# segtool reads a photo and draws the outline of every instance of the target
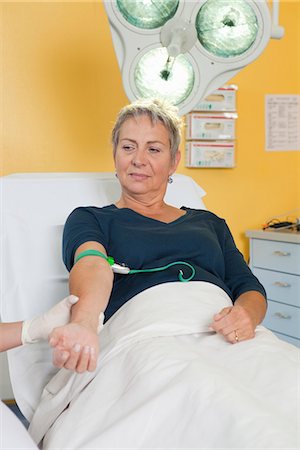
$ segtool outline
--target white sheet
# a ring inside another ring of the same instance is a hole
[[[233,345],[207,329],[213,314],[231,303],[227,295],[218,287],[202,282],[178,283],[156,286],[141,293],[121,308],[107,323],[100,334],[101,353],[96,373],[79,375],[63,369],[50,381],[45,390],[30,427],[31,434],[37,442],[44,436],[43,449],[173,449],[293,449],[298,448],[297,435],[299,396],[299,349],[276,338],[272,333],[261,326],[257,328],[255,339]]]

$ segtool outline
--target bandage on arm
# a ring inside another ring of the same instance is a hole
[[[40,316],[24,321],[22,327],[22,334],[21,336],[22,344],[34,343],[43,340],[47,340],[49,335],[54,328],[67,324],[70,320],[70,312],[73,305],[78,302],[78,297],[73,295],[69,295],[45,313]],[[103,325],[104,315],[102,312],[99,317],[98,332],[99,333]]]

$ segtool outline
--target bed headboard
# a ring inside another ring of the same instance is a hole
[[[43,312],[68,294],[68,274],[61,260],[61,243],[63,226],[70,212],[78,206],[104,206],[115,202],[120,197],[120,189],[118,181],[113,173],[28,173],[4,176],[0,179],[1,199],[1,221],[0,240],[1,256],[0,260],[1,278],[1,308],[0,312],[2,321],[13,321],[22,320]],[[12,386],[16,400],[25,417],[30,420],[44,385],[56,370],[51,363],[51,358],[47,342],[34,345],[29,345],[9,351],[8,357]],[[167,187],[166,202],[178,207],[183,205],[194,208],[205,209],[202,198],[206,193],[193,179],[185,175],[175,174],[173,178],[174,182]]]

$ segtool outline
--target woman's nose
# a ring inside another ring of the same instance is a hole
[[[132,163],[135,167],[139,167],[145,165],[147,161],[147,159],[145,154],[146,153],[141,150],[137,150],[134,154],[133,156]]]

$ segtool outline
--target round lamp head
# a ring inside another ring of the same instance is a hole
[[[207,51],[213,55],[221,57],[230,58],[241,55],[248,51],[256,40],[259,28],[257,17],[251,5],[246,0],[207,0],[200,9],[197,15],[195,23],[200,43]]]
[[[116,0],[117,7],[122,15],[128,23],[138,28],[145,29],[154,29],[160,27],[173,17],[178,7],[179,0]]]
[[[194,86],[195,79],[193,66],[185,55],[180,54],[177,58],[169,57],[166,48],[162,47],[158,47],[146,52],[138,61],[134,70],[134,83],[137,89],[139,96],[144,98],[153,97],[158,97],[163,98],[176,105],[180,104],[186,100],[190,94]]]

